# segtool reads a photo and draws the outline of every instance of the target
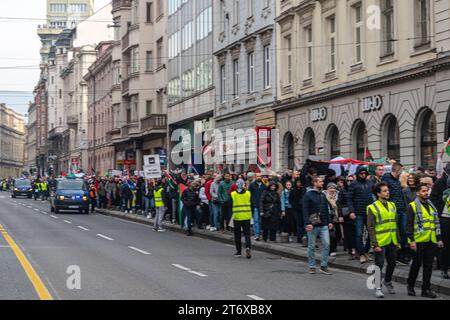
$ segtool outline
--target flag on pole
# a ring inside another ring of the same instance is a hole
[[[444,149],[445,147],[445,151],[448,156],[450,156],[450,138],[449,138],[446,143]]]
[[[368,151],[368,147],[365,147],[364,155],[364,159],[365,161],[369,160],[371,163],[374,159],[371,154],[369,150]]]

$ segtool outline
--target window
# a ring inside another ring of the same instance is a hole
[[[239,59],[235,59],[233,62],[233,98],[235,98],[235,99],[239,97]]]
[[[139,72],[139,49],[138,47],[134,47],[131,51],[131,73],[134,73]]]
[[[248,93],[253,93],[255,90],[255,77],[254,58],[254,53],[252,52],[248,54],[247,62],[248,70]]]
[[[140,23],[139,22],[139,0],[134,0],[132,6],[131,23],[132,24]]]
[[[287,52],[286,69],[287,67],[286,73],[287,79],[287,85],[290,85],[292,82],[292,45],[291,36],[289,36],[285,38]]]
[[[157,0],[158,2],[158,18],[162,16],[164,11],[164,1],[162,0]]]
[[[152,105],[152,100],[147,100],[146,103],[146,116],[150,116],[153,112]]]
[[[329,56],[329,71],[335,71],[336,67],[336,28],[335,18],[336,17],[332,16],[327,19],[328,25],[328,36]]]
[[[312,28],[313,27],[309,26],[305,28],[305,34],[306,44],[305,48],[306,52],[305,57],[306,55],[306,65],[307,75],[308,79],[313,77],[313,45],[312,32]]]
[[[197,35],[197,40],[200,40],[208,36],[209,33],[212,32],[212,7],[209,7],[203,11],[196,17],[196,22],[195,20],[196,25]]]
[[[153,2],[147,2],[146,5],[146,22],[149,23],[153,22]]]
[[[253,15],[253,1],[255,0],[247,0],[247,17],[252,17]]]
[[[263,48],[263,64],[264,80],[263,78],[264,83],[264,87],[265,89],[270,88],[271,84],[270,73],[270,46],[268,45]]]
[[[394,52],[393,42],[394,38],[394,13],[393,0],[382,0],[382,56],[388,56],[393,54]]]
[[[354,45],[355,43],[354,52],[354,57],[355,59],[354,64],[360,63],[362,60],[362,44],[361,46],[362,39],[361,41],[363,27],[361,3],[359,3],[353,6],[354,16]]]
[[[153,64],[152,51],[147,51],[146,54],[146,71],[152,71],[153,67],[152,62]]]
[[[234,6],[233,10],[234,14],[233,15],[233,25],[237,25],[239,22],[239,14],[240,10],[239,5],[239,0],[234,0]]]
[[[225,65],[221,65],[220,68],[220,77],[221,81],[220,90],[220,99],[221,103],[225,103],[226,101],[226,92],[225,94],[226,86],[226,69]]]
[[[120,21],[121,21],[120,17],[117,17],[113,19],[114,25],[114,40],[116,41],[120,40],[120,32],[121,30],[120,25]]]
[[[157,68],[161,67],[163,64],[163,38],[159,38],[161,39],[157,40]]]
[[[429,6],[429,0],[415,0],[415,27],[416,43],[416,47],[421,45],[430,43],[429,34],[429,25],[430,21]]]

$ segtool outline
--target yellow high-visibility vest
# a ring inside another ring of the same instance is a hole
[[[387,201],[388,207],[387,209],[379,199],[372,204],[367,207],[367,215],[372,214],[375,216],[376,222],[375,231],[376,235],[376,239],[379,247],[384,247],[392,243],[398,246],[397,231],[397,226],[396,217],[397,213],[395,203]]]
[[[232,217],[234,221],[240,221],[251,220],[252,216],[251,201],[251,195],[250,191],[247,190],[246,192],[241,194],[236,191],[231,192],[232,203],[233,201],[232,211],[233,215]]]
[[[437,243],[436,230],[436,226],[433,215],[435,213],[433,207],[429,206],[431,212],[428,211],[422,203],[421,205],[422,214],[423,222],[423,233],[419,233],[419,228],[417,222],[417,217],[415,218],[414,225],[414,238],[416,243],[421,243],[430,242]],[[410,203],[412,208],[415,215],[416,215],[417,209],[415,201]],[[408,239],[409,243],[411,241]]]
[[[154,195],[155,207],[164,207],[164,204],[162,196],[163,190],[163,188],[159,188],[161,189],[155,190],[153,191]]]

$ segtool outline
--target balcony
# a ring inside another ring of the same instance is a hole
[[[106,143],[108,144],[116,140],[122,139],[121,138],[121,129],[119,128],[114,128],[106,133]]]
[[[121,128],[121,134],[122,138],[127,138],[132,135],[136,135],[140,133],[139,127],[139,123],[137,122],[132,122],[134,123],[129,123]]]
[[[68,115],[66,119],[67,125],[72,126],[77,126],[78,124],[78,116],[76,115]]]
[[[167,127],[167,115],[165,114],[153,114],[149,116],[141,119],[141,132],[150,131],[160,131],[165,132]]]
[[[128,93],[129,89],[129,78],[128,78],[122,81],[122,94],[124,95]]]
[[[117,10],[123,7],[131,7],[131,0],[113,0],[113,11],[116,10]]]

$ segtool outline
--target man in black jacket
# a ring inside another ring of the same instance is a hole
[[[333,229],[333,224],[331,222],[329,209],[325,195],[321,192],[325,181],[320,177],[313,177],[311,180],[313,187],[307,191],[303,198],[303,212],[306,229],[308,233],[308,261],[310,270],[310,274],[316,274],[316,269],[315,252],[316,238],[319,236],[321,240],[323,248],[322,249],[320,273],[321,272],[328,275],[331,274],[328,270],[328,260],[330,245],[330,241],[329,230]],[[318,220],[317,217],[321,217]]]
[[[350,214],[349,218],[355,221],[356,241],[356,246],[357,256],[362,264],[370,260],[367,254],[370,248],[370,240],[366,238],[366,244],[363,243],[363,235],[364,227],[367,226],[367,214],[366,210],[367,206],[373,203],[375,199],[372,192],[374,183],[367,178],[369,173],[367,167],[363,166],[358,167],[356,174],[357,176],[357,180],[350,184],[348,191],[347,202]]]
[[[253,229],[256,242],[260,240],[261,231],[260,224],[261,226],[260,219],[259,206],[261,197],[266,188],[266,187],[262,182],[262,177],[261,173],[257,173],[254,181],[250,183],[248,191],[249,190],[251,194],[251,198],[253,218]]]
[[[399,230],[400,236],[400,242],[401,248],[397,255],[397,261],[404,265],[408,265],[410,261],[410,256],[406,232],[406,209],[407,205],[404,200],[403,191],[399,178],[402,172],[403,166],[399,163],[394,163],[392,166],[392,173],[387,173],[382,177],[382,181],[387,183],[389,187],[390,197],[389,201],[391,201],[395,203],[397,210],[397,225]]]
[[[181,196],[181,200],[184,206],[183,209],[187,218],[187,229],[188,227],[187,235],[190,236],[192,235],[192,221],[196,214],[196,207],[200,204],[199,193],[196,187],[197,187],[195,182],[191,182],[188,187],[184,191]]]

